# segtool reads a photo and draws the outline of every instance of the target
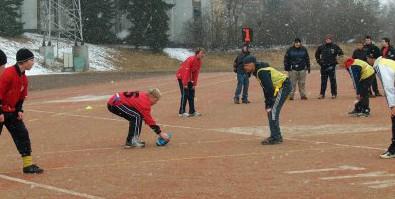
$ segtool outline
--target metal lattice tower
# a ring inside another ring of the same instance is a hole
[[[80,0],[40,0],[41,27],[42,27],[44,37],[43,44],[44,46],[47,42],[50,46],[53,39],[53,35],[57,33],[57,38],[63,37],[68,39],[72,41],[76,44],[79,42],[83,43],[82,23],[81,10],[81,5]]]

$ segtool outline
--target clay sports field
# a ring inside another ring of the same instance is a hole
[[[34,161],[46,170],[43,175],[23,175],[21,171],[21,161],[8,131],[4,130],[0,138],[0,199],[31,198],[162,198],[327,198],[375,198],[380,199],[395,198],[395,173],[394,160],[383,160],[378,157],[387,147],[391,139],[389,113],[384,97],[371,99],[372,115],[367,118],[354,118],[346,115],[352,108],[355,96],[351,82],[345,71],[338,70],[339,97],[335,100],[330,99],[318,100],[319,84],[319,72],[314,70],[308,77],[307,87],[309,100],[300,102],[298,94],[295,100],[286,102],[281,114],[281,126],[285,140],[282,145],[264,146],[259,142],[268,135],[267,119],[264,110],[262,91],[255,78],[250,79],[250,105],[235,105],[232,100],[236,81],[234,73],[202,73],[197,91],[197,108],[204,116],[196,118],[178,118],[179,90],[174,74],[168,74],[118,80],[110,78],[79,86],[77,82],[70,87],[31,91],[24,107],[26,125],[30,131]],[[173,132],[173,140],[165,148],[157,148],[154,143],[156,135],[145,125],[141,137],[148,143],[145,149],[123,149],[128,122],[109,113],[105,103],[108,97],[117,91],[131,90],[144,90],[150,87],[159,87],[164,95],[161,100],[153,109],[153,114],[165,132]],[[38,81],[30,81],[33,89]],[[47,81],[48,86],[56,81]]]

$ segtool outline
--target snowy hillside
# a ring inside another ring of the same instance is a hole
[[[32,70],[28,71],[26,75],[56,74],[61,72],[61,68],[49,69],[43,67],[40,63],[42,62],[43,58],[39,53],[39,49],[42,44],[42,36],[37,34],[25,33],[22,39],[11,40],[0,37],[0,49],[4,51],[7,56],[8,60],[7,66],[15,64],[16,61],[15,56],[18,49],[23,48],[27,48],[33,51],[35,55],[36,59],[36,63]],[[110,71],[115,69],[112,63],[112,56],[116,52],[111,48],[104,47],[90,44],[86,44],[88,45],[90,61],[90,70],[95,71]],[[55,48],[55,56],[57,55],[58,58],[62,58],[65,51],[71,53],[72,43],[63,40],[58,42],[53,41],[53,45]],[[58,43],[59,49],[56,48]]]

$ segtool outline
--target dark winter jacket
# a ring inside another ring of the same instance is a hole
[[[366,46],[365,44],[363,49],[365,50],[367,56],[368,55],[373,54],[374,58],[376,58],[376,59],[381,56],[381,52],[379,48],[376,45],[372,44],[367,44]]]
[[[295,70],[296,71],[306,70],[310,70],[310,61],[308,52],[306,48],[304,47],[297,48],[293,46],[292,45],[287,51],[284,57],[284,70],[287,71]]]
[[[321,69],[325,69],[330,67],[333,68],[337,65],[336,57],[344,54],[341,48],[337,45],[333,43],[328,43],[330,44],[324,44],[318,47],[317,52],[316,50],[315,57],[317,62],[321,67]]]
[[[250,55],[250,52],[246,52],[244,53],[240,53],[242,54],[238,55],[234,61],[233,68],[234,66],[234,72],[243,74],[244,73],[245,73],[243,66],[243,61],[246,56]]]
[[[386,52],[384,46],[381,50],[381,56],[384,58],[388,59],[395,60],[395,49],[394,47],[390,45],[391,46],[389,46],[387,51]]]
[[[357,59],[365,61],[367,60],[367,52],[369,52],[364,49],[355,49],[352,56],[353,59]]]

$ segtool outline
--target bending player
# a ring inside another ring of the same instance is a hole
[[[279,121],[279,117],[281,109],[291,91],[292,87],[291,83],[288,77],[284,74],[271,67],[267,63],[261,62],[256,62],[256,58],[250,55],[245,57],[243,61],[245,71],[254,75],[259,81],[263,89],[264,94],[265,98],[265,106],[268,117],[271,135],[269,137],[261,142],[264,145],[268,145],[279,144],[283,142],[283,140],[280,129]]]
[[[147,92],[141,92],[137,91],[131,92],[119,92],[114,95],[109,99],[107,104],[108,110],[114,114],[124,118],[129,121],[129,130],[124,149],[125,148],[130,148],[135,147],[140,148],[145,147],[145,142],[140,140],[140,136],[142,124],[142,120],[144,120],[146,124],[150,126],[153,131],[168,142],[169,140],[167,133],[162,132],[160,128],[152,117],[151,114],[151,106],[155,105],[159,100],[161,96],[159,89],[155,88],[150,90]]]
[[[351,77],[356,93],[358,101],[355,105],[354,110],[348,113],[351,115],[358,116],[364,116],[366,117],[370,115],[369,98],[369,90],[375,77],[375,72],[372,66],[365,62],[365,61],[344,56],[339,56],[338,61],[339,65],[345,67],[349,73]]]
[[[395,158],[395,61],[381,57],[376,59],[373,54],[369,54],[367,60],[370,65],[372,65],[377,73],[377,75],[381,81],[383,86],[388,105],[391,111],[392,129],[392,143],[384,153],[379,156],[382,158],[387,159],[391,158]]]

